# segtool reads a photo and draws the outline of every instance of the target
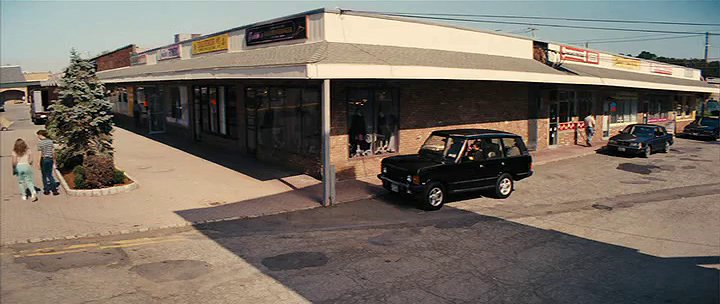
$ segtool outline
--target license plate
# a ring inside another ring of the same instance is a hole
[[[391,184],[391,191],[395,192],[399,192],[399,186],[395,184]]]
[[[626,150],[626,148],[622,147],[618,147],[618,151],[621,152],[625,152]]]

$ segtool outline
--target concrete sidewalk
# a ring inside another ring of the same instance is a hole
[[[139,189],[130,192],[101,197],[40,196],[40,200],[35,203],[20,200],[15,179],[10,173],[10,149],[2,148],[2,201],[0,205],[0,244],[7,244],[119,234],[191,225],[202,223],[251,217],[321,207],[322,187],[319,181],[309,176],[292,172],[231,153],[190,143],[174,142],[160,135],[155,138],[149,138],[117,127],[114,132],[116,165],[134,177],[140,185]],[[338,182],[337,188],[337,203],[359,200],[385,193],[376,177]],[[16,138],[23,137],[32,148],[38,143],[33,133],[40,127],[32,125],[26,117],[27,106],[11,105],[8,114],[18,116],[13,131],[2,133],[2,147],[10,147]],[[581,147],[570,147],[533,154],[536,165],[592,153],[593,149]],[[39,170],[35,179],[39,185]]]
[[[24,138],[32,148],[38,143],[33,133],[40,128],[33,125],[25,118],[27,106],[12,105],[6,114],[16,116],[14,130],[2,133],[2,165],[1,178],[2,200],[0,207],[0,244],[27,242],[37,242],[47,240],[118,234],[189,225],[210,221],[258,216],[296,210],[320,207],[321,192],[320,182],[312,177],[256,162],[238,155],[214,155],[212,160],[235,158],[232,166],[222,166],[223,161],[212,162],[181,150],[119,128],[114,130],[116,165],[130,174],[141,184],[138,190],[104,197],[47,196],[40,195],[40,200],[34,203],[20,200],[16,182],[10,171],[10,148],[16,138]],[[360,181],[347,181],[338,184],[338,201],[343,202],[361,199],[376,195],[381,189],[377,186]],[[39,170],[35,175],[36,184],[40,184]]]

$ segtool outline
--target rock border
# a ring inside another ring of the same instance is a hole
[[[86,197],[95,197],[111,195],[115,194],[128,192],[136,189],[140,186],[136,179],[125,173],[125,175],[128,179],[133,180],[131,184],[120,186],[115,186],[106,188],[81,190],[71,189],[62,175],[58,169],[54,169],[55,174],[57,175],[59,180],[67,195],[71,196]]]

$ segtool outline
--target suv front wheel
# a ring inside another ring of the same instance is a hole
[[[502,174],[496,182],[495,191],[495,196],[498,198],[504,199],[510,196],[514,189],[514,182],[512,178],[509,174]]]
[[[445,189],[441,183],[434,182],[428,185],[425,190],[423,194],[422,201],[422,206],[424,210],[432,211],[439,210],[443,206],[446,199],[446,194]]]

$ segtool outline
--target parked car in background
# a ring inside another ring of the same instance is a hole
[[[47,91],[33,91],[30,100],[30,114],[32,122],[37,125],[45,124],[47,121],[49,113],[47,111],[50,104],[48,97]]]
[[[5,101],[1,100],[0,100],[0,112],[5,112],[5,105],[4,107]]]
[[[639,155],[648,157],[654,152],[669,152],[670,146],[674,143],[674,139],[673,135],[668,133],[665,127],[651,124],[633,124],[628,126],[618,134],[610,138],[606,147],[609,151]]]
[[[683,131],[683,135],[689,136],[706,138],[714,140],[720,139],[720,118],[716,117],[701,117],[703,118],[698,118],[693,122],[685,127]]]
[[[413,195],[420,200],[424,210],[439,210],[447,200],[448,194],[486,189],[492,189],[495,197],[508,198],[514,189],[514,182],[532,176],[532,160],[521,137],[514,134],[495,130],[477,129],[452,130],[434,131],[427,139],[417,154],[389,157],[382,160],[380,178],[388,191]]]

